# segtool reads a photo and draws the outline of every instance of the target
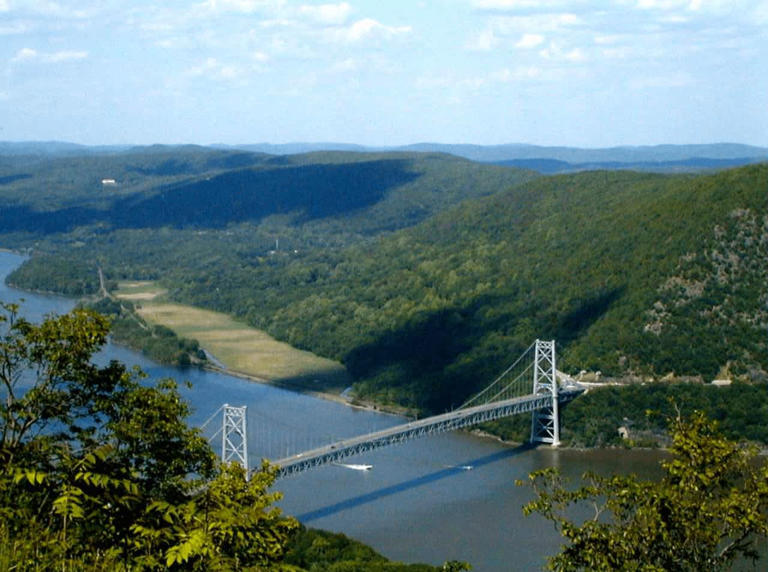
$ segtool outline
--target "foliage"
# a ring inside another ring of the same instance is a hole
[[[275,479],[275,470],[266,464],[247,481],[244,469],[235,464],[227,466],[192,499],[181,503],[171,503],[164,500],[155,500],[146,507],[143,519],[133,525],[131,530],[136,536],[135,545],[143,553],[136,558],[141,565],[153,568],[178,567],[189,570],[218,570],[267,569],[282,562],[286,544],[297,524],[293,519],[282,518],[279,509],[268,507],[280,498],[279,493],[266,493]]]
[[[110,331],[113,339],[119,343],[140,351],[149,358],[156,362],[181,366],[197,365],[204,364],[207,360],[207,356],[201,348],[197,340],[181,337],[170,329],[160,325],[150,325],[136,312],[132,303],[126,300],[120,301],[110,297],[104,297],[97,301],[85,304],[90,308],[110,318]]]
[[[389,561],[369,547],[351,539],[342,534],[301,527],[299,533],[294,536],[289,545],[285,560],[286,564],[294,565],[309,572],[434,572],[439,570],[457,572],[471,570],[471,566],[463,562],[447,562],[442,566],[438,567],[422,564],[405,564]]]
[[[103,316],[81,308],[61,316],[50,316],[37,326],[18,316],[16,305],[2,303],[0,353],[0,537],[0,564],[47,569],[162,569],[231,570],[270,565],[282,559],[284,547],[297,523],[270,507],[279,495],[266,492],[276,473],[267,466],[247,480],[243,470],[233,466],[216,467],[213,453],[197,429],[190,429],[184,421],[190,411],[170,379],[152,385],[140,384],[141,374],[114,361],[100,368],[90,360],[106,339],[109,324]]]
[[[99,284],[97,267],[92,260],[85,260],[75,255],[62,254],[58,256],[42,256],[35,259],[35,265],[23,265],[14,270],[14,276],[9,280],[10,284],[23,284],[25,289],[42,292],[52,292],[75,297],[92,295],[98,292]]]
[[[739,557],[756,558],[756,540],[768,536],[768,463],[756,459],[757,451],[728,440],[719,433],[715,423],[698,412],[687,418],[677,417],[671,420],[672,458],[662,463],[665,476],[658,482],[641,481],[634,476],[602,476],[591,473],[584,474],[585,484],[573,491],[563,482],[557,470],[552,468],[532,473],[529,478],[537,497],[524,507],[525,514],[538,513],[552,521],[568,542],[561,552],[548,561],[551,570],[691,570],[726,570]],[[581,523],[571,520],[573,505],[592,507],[593,513]]]

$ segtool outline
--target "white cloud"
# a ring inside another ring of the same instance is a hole
[[[547,32],[560,32],[567,29],[584,25],[584,20],[578,15],[571,13],[557,13],[555,14],[533,14],[522,16],[510,15],[498,16],[492,20],[492,25],[495,31],[507,35],[512,35],[517,36],[522,33],[535,33],[539,34]]]
[[[380,38],[388,39],[397,36],[411,33],[411,27],[407,26],[395,27],[385,25],[371,18],[364,18],[353,23],[352,25],[345,28],[341,28],[336,31],[336,37],[345,42],[350,43],[354,43],[369,39]]]
[[[669,10],[686,8],[693,3],[689,0],[637,0],[636,6],[641,9],[648,10]]]
[[[352,11],[351,6],[345,2],[336,4],[308,5],[303,5],[299,7],[299,13],[304,16],[308,17],[322,24],[331,25],[340,25],[347,21]]]
[[[612,59],[616,60],[627,59],[633,55],[633,50],[627,47],[611,47],[602,49],[600,53],[607,59]]]
[[[548,46],[541,50],[539,54],[542,58],[554,60],[561,60],[576,63],[584,61],[587,59],[584,51],[580,48],[575,48],[568,50],[561,47],[561,45],[556,42],[550,42]]]
[[[610,45],[615,44],[620,41],[622,37],[620,35],[612,34],[607,35],[599,35],[594,37],[594,43],[600,45]]]
[[[89,54],[87,51],[60,51],[44,55],[44,61],[50,63],[56,63],[68,61],[72,61],[86,59]]]
[[[29,26],[19,22],[15,22],[7,25],[0,25],[0,36],[17,35],[23,34],[29,31]]]
[[[454,86],[456,81],[452,78],[441,76],[421,76],[416,78],[415,83],[416,88],[421,89],[439,89]]]
[[[92,4],[84,8],[81,5],[76,8],[72,7],[73,3],[61,3],[49,0],[25,0],[13,3],[7,0],[0,0],[0,12],[15,12],[38,15],[46,17],[51,17],[63,20],[72,19],[84,19],[92,17],[99,10],[99,6]]]
[[[640,77],[631,80],[629,84],[632,89],[674,88],[686,87],[692,84],[694,80],[687,74],[681,73],[675,74]]]
[[[11,60],[12,63],[25,62],[58,63],[85,59],[89,55],[87,51],[69,51],[69,50],[47,53],[41,53],[34,49],[25,47],[17,51]]]
[[[545,35],[563,37],[571,33],[578,32],[587,25],[580,16],[570,13],[531,13],[524,15],[496,15],[490,18],[485,29],[473,37],[465,44],[465,48],[475,51],[491,51],[501,46],[513,47],[519,49],[530,49],[540,46],[545,40]]]
[[[284,18],[270,18],[259,22],[259,27],[263,29],[268,29],[283,28],[294,27],[297,25],[297,21],[292,19]]]
[[[515,47],[523,49],[527,49],[534,48],[538,46],[544,42],[544,36],[539,34],[525,33],[519,40],[515,45]]]
[[[176,27],[171,22],[167,21],[147,21],[149,22],[144,22],[139,25],[140,29],[144,31],[156,33],[159,32],[169,32],[174,31]]]
[[[546,79],[546,71],[537,66],[518,66],[510,68],[505,68],[482,75],[471,77],[434,76],[423,76],[416,79],[415,86],[419,89],[423,90],[450,91],[455,97],[457,93],[476,92],[483,89],[492,89],[497,85],[532,81]]]
[[[637,0],[635,6],[642,10],[678,11],[683,10],[697,12],[702,10],[715,11],[723,9],[731,10],[736,9],[742,10],[744,6],[737,6],[736,0]],[[746,2],[748,3],[755,4],[754,2]]]
[[[345,73],[354,72],[360,69],[361,65],[360,61],[354,58],[347,58],[347,59],[334,63],[329,70],[333,73]]]
[[[570,1],[566,0],[475,0],[471,3],[474,7],[483,10],[501,11],[528,10],[534,9],[538,11],[543,11],[548,9],[559,8],[574,4],[573,0]]]
[[[208,11],[221,12],[253,13],[263,10],[282,6],[285,2],[281,0],[276,0],[272,1],[268,0],[207,0],[199,6]]]
[[[244,85],[248,83],[250,77],[256,73],[262,73],[269,69],[263,65],[270,59],[267,55],[261,52],[253,52],[245,59],[237,63],[225,63],[215,57],[208,57],[198,64],[183,72],[182,77],[204,80],[226,82],[231,84]]]
[[[26,47],[17,51],[11,60],[11,62],[19,62],[28,61],[36,59],[38,55],[37,51],[31,48],[26,48]]]
[[[539,67],[533,66],[520,66],[512,69],[506,68],[500,71],[494,73],[490,76],[495,82],[508,83],[523,80],[539,79],[542,75],[542,71]]]
[[[499,41],[492,28],[487,28],[469,41],[466,46],[468,50],[479,51],[491,51],[498,45]]]
[[[244,71],[237,66],[221,64],[216,58],[210,57],[199,65],[189,69],[186,74],[191,77],[202,77],[210,79],[223,80],[232,80],[240,78],[244,75]]]

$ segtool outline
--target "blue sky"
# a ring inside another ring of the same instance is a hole
[[[439,1],[393,0],[322,2],[279,0],[61,0],[0,0],[0,140],[63,140],[89,144],[346,142],[373,145],[394,145],[421,142],[496,144],[516,142],[593,147],[666,143],[740,142],[768,146],[768,0],[445,0]]]

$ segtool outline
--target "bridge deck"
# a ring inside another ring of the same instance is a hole
[[[293,475],[324,464],[340,462],[348,457],[379,448],[425,436],[459,429],[508,416],[532,411],[546,407],[552,402],[552,393],[520,397],[458,410],[403,424],[379,431],[346,439],[321,447],[278,460],[273,462],[279,467],[278,477]],[[581,394],[584,389],[573,386],[560,389],[558,396],[559,403],[569,401]]]

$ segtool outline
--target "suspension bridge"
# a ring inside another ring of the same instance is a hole
[[[279,467],[278,477],[294,475],[319,466],[341,462],[352,456],[380,448],[405,442],[414,439],[464,428],[501,418],[524,413],[532,412],[531,442],[557,446],[560,441],[559,406],[575,398],[585,390],[580,385],[556,369],[555,341],[536,340],[521,356],[488,386],[468,400],[456,410],[366,434],[341,440],[271,461]],[[246,407],[236,407],[225,404],[202,426],[204,427],[222,411],[222,425],[213,437],[221,437],[221,457],[224,462],[236,461],[249,470],[247,444]]]

